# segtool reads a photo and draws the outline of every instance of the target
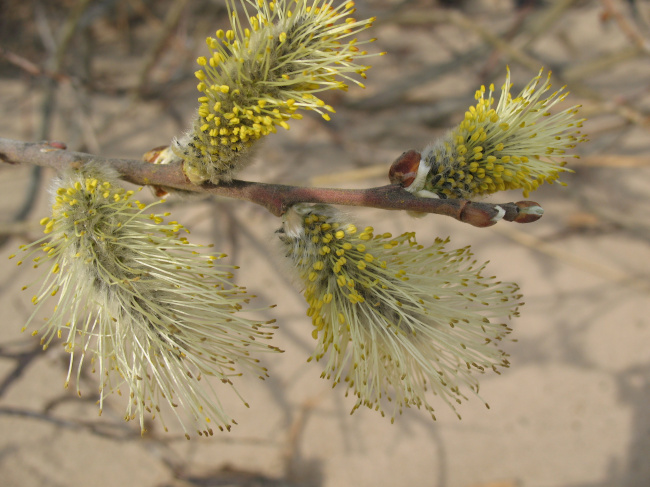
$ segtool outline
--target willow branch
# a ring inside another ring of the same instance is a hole
[[[235,180],[228,184],[215,185],[206,183],[200,186],[192,184],[186,177],[180,164],[156,165],[137,160],[109,158],[84,153],[65,150],[65,145],[57,142],[30,143],[0,138],[0,161],[9,164],[30,164],[54,168],[60,170],[70,167],[79,167],[90,161],[97,161],[111,166],[120,173],[124,180],[141,185],[153,185],[200,193],[208,193],[252,202],[260,205],[276,216],[280,216],[292,205],[298,203],[323,203],[353,206],[361,206],[392,210],[404,210],[450,216],[460,221],[479,227],[491,226],[500,220],[528,223],[540,219],[544,210],[536,203],[524,200],[516,203],[495,204],[456,199],[441,199],[416,197],[396,184],[366,189],[347,189],[313,188]]]

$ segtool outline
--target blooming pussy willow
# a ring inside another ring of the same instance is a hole
[[[145,414],[161,416],[159,404],[167,402],[189,436],[177,406],[184,408],[199,434],[213,434],[212,426],[229,429],[233,421],[223,410],[212,384],[204,377],[215,377],[228,386],[234,387],[230,378],[241,375],[240,369],[250,371],[264,378],[266,371],[252,353],[278,349],[263,342],[270,338],[271,322],[259,323],[240,316],[241,308],[250,298],[246,291],[230,282],[233,268],[216,264],[224,255],[204,255],[181,234],[186,229],[175,221],[165,222],[165,216],[147,212],[152,208],[134,199],[134,193],[117,185],[117,174],[111,169],[92,163],[77,171],[69,171],[58,181],[51,216],[42,220],[47,236],[21,249],[35,262],[34,267],[46,268],[38,291],[31,300],[37,307],[22,330],[34,322],[38,311],[50,297],[58,296],[54,312],[33,334],[39,334],[45,350],[55,337],[63,338],[65,350],[71,355],[66,386],[76,374],[77,391],[80,395],[80,375],[86,356],[90,354],[93,370],[99,372],[100,414],[106,396],[124,384],[129,394],[125,420],[138,419],[143,433]]]
[[[335,89],[348,90],[346,82],[351,81],[363,87],[362,83],[353,78],[355,74],[365,78],[365,71],[370,67],[359,64],[359,60],[370,55],[358,47],[372,40],[359,41],[353,36],[371,26],[373,19],[358,21],[351,17],[355,9],[352,1],[334,7],[332,0],[239,0],[228,0],[227,5],[230,13],[231,29],[216,31],[216,38],[208,37],[206,41],[211,53],[210,57],[199,57],[197,61],[201,69],[195,73],[200,82],[197,87],[200,92],[198,115],[190,132],[173,144],[174,152],[185,161],[185,172],[192,182],[199,183],[207,180],[216,183],[231,180],[233,172],[250,161],[253,144],[264,136],[274,132],[278,126],[289,129],[288,120],[302,118],[298,110],[316,110],[328,121],[333,108],[315,95],[320,92]],[[247,18],[242,22],[234,3],[241,3]]]
[[[494,107],[494,86],[490,85],[487,95],[484,85],[474,94],[478,104],[469,108],[462,123],[445,136],[424,149],[420,157],[412,157],[411,151],[396,161],[391,170],[391,181],[401,183],[409,191],[421,196],[447,198],[471,198],[509,189],[522,189],[525,198],[545,181],[551,183],[558,179],[560,173],[568,170],[564,168],[567,150],[586,140],[586,135],[579,130],[584,119],[574,119],[580,105],[574,106],[552,115],[549,110],[557,103],[563,101],[568,94],[561,89],[546,96],[551,87],[549,72],[545,80],[542,79],[543,68],[515,99],[510,93],[511,86],[509,69],[498,104]]]
[[[318,342],[313,358],[326,362],[323,377],[332,378],[335,385],[343,379],[358,399],[352,411],[363,405],[390,415],[392,420],[405,407],[424,407],[435,418],[432,406],[426,396],[428,389],[456,410],[455,404],[466,398],[464,388],[478,395],[479,384],[475,374],[508,366],[507,354],[496,345],[512,331],[502,318],[517,316],[521,297],[515,284],[501,282],[483,275],[485,264],[478,266],[468,248],[449,251],[443,250],[448,240],[438,240],[427,249],[417,244],[413,232],[394,237],[387,233],[375,235],[372,226],[360,231],[333,207],[296,205],[285,214],[283,226],[278,232],[288,258],[297,269],[304,286],[304,295],[309,307],[307,313],[314,325],[313,336]]]

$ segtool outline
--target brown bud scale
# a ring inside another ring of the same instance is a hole
[[[405,188],[411,185],[416,178],[421,158],[420,153],[414,150],[410,150],[405,152],[392,163],[389,172],[389,178],[392,184],[399,184]]]

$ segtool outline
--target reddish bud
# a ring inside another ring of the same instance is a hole
[[[529,223],[534,222],[538,220],[542,217],[544,210],[538,203],[530,201],[520,201],[515,203],[519,210],[519,212],[515,218],[514,221],[518,223]]]
[[[67,149],[67,145],[63,142],[57,141],[49,141],[48,140],[47,145],[53,148],[63,150]]]
[[[405,188],[411,185],[416,178],[421,158],[421,154],[414,150],[410,150],[405,152],[399,157],[394,162],[391,166],[389,172],[389,178],[392,184],[400,184],[400,185]]]

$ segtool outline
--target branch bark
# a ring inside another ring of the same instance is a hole
[[[200,193],[208,193],[252,202],[263,206],[275,216],[280,216],[293,204],[304,202],[370,207],[391,210],[404,210],[450,216],[460,221],[479,227],[488,227],[501,220],[527,223],[539,220],[544,210],[536,203],[529,201],[499,204],[477,202],[460,199],[441,199],[416,197],[398,185],[390,185],[365,189],[347,189],[313,188],[235,180],[228,184],[215,185],[211,184],[195,185],[188,180],[183,172],[181,164],[157,165],[137,160],[109,158],[84,153],[65,150],[65,144],[58,142],[31,143],[0,138],[0,161],[9,164],[29,164],[54,168],[60,170],[70,167],[80,167],[91,160],[110,165],[119,172],[124,180],[141,185],[153,185]]]

